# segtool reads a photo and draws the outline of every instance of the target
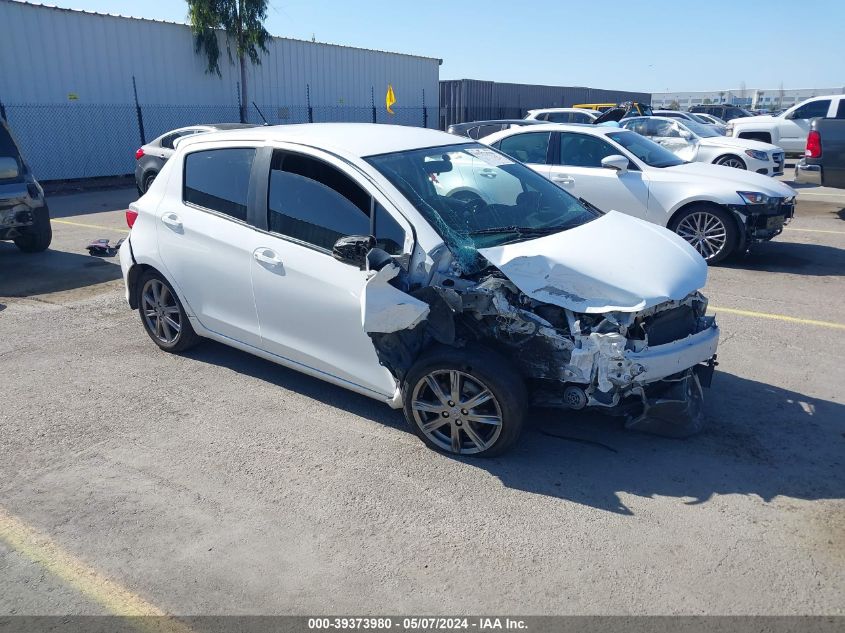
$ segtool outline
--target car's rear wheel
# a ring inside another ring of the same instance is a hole
[[[744,161],[740,158],[736,156],[732,155],[727,155],[729,156],[724,156],[718,159],[715,164],[738,169],[746,170],[747,167]]]
[[[142,186],[143,190],[141,192],[142,194],[147,192],[155,179],[157,175],[157,172],[147,172],[144,176],[142,182]]]
[[[714,205],[698,204],[690,207],[679,214],[673,221],[670,228],[694,247],[708,263],[713,264],[720,262],[730,255],[736,247],[737,239],[737,229],[735,221],[726,211]]]
[[[184,351],[196,345],[200,339],[193,329],[181,303],[169,283],[155,271],[147,271],[138,282],[138,296],[137,303],[141,319],[145,330],[153,341],[162,349],[169,352],[179,352]]]
[[[14,242],[21,251],[29,253],[35,253],[44,251],[50,246],[52,239],[52,232],[48,207],[45,205],[32,211],[34,223],[23,230],[23,234],[14,239]]]
[[[526,397],[525,387],[521,378],[504,358],[489,350],[468,348],[462,349],[439,347],[427,353],[414,364],[407,375],[403,390],[405,416],[417,435],[431,448],[453,454],[492,456],[500,454],[514,444],[521,433]]]

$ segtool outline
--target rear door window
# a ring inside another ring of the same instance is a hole
[[[247,203],[251,170],[256,151],[255,148],[225,148],[192,152],[185,156],[183,200],[188,203],[223,214],[244,222],[247,218]]]

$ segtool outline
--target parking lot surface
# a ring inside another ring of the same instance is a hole
[[[524,439],[513,452],[496,459],[451,458],[429,450],[406,428],[400,411],[213,342],[206,342],[183,357],[163,353],[150,341],[124,300],[117,260],[91,258],[83,248],[91,239],[127,235],[122,210],[135,196],[134,190],[113,190],[52,197],[54,243],[48,253],[24,256],[10,243],[0,243],[0,362],[4,395],[0,425],[0,614],[88,614],[137,611],[181,614],[446,613],[593,614],[845,614],[845,403],[843,396],[845,337],[845,192],[801,189],[796,219],[778,239],[711,271],[705,291],[722,327],[718,370],[705,401],[706,432],[683,441],[625,432],[621,420],[582,413],[532,410]]]

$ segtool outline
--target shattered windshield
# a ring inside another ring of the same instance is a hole
[[[407,197],[440,234],[466,267],[475,258],[477,249],[536,237],[572,228],[596,218],[599,213],[584,206],[575,198],[532,170],[489,147],[474,143],[406,151],[370,157],[368,161]]]

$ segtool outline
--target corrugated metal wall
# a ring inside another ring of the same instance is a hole
[[[0,43],[0,102],[37,176],[44,179],[88,177],[129,173],[134,169],[134,150],[140,143],[131,78],[135,77],[147,141],[172,128],[194,123],[238,120],[238,67],[229,63],[221,35],[221,77],[205,73],[205,58],[195,54],[191,29],[186,25],[83,12],[8,0],[0,0],[0,25],[4,25]],[[260,66],[249,66],[249,101],[256,101],[271,123],[335,120],[372,121],[374,101],[378,121],[437,127],[439,59],[273,37]],[[395,117],[385,114],[384,97],[388,83],[392,85],[397,99]],[[99,153],[97,160],[84,164],[81,156]],[[305,93],[309,86],[311,113]]]
[[[505,118],[523,118],[529,109],[552,107],[569,107],[578,103],[596,103],[633,101],[650,102],[652,96],[647,93],[580,87],[552,86],[505,83],[476,80],[440,80],[440,128],[444,129],[454,123],[469,122],[479,120]]]

